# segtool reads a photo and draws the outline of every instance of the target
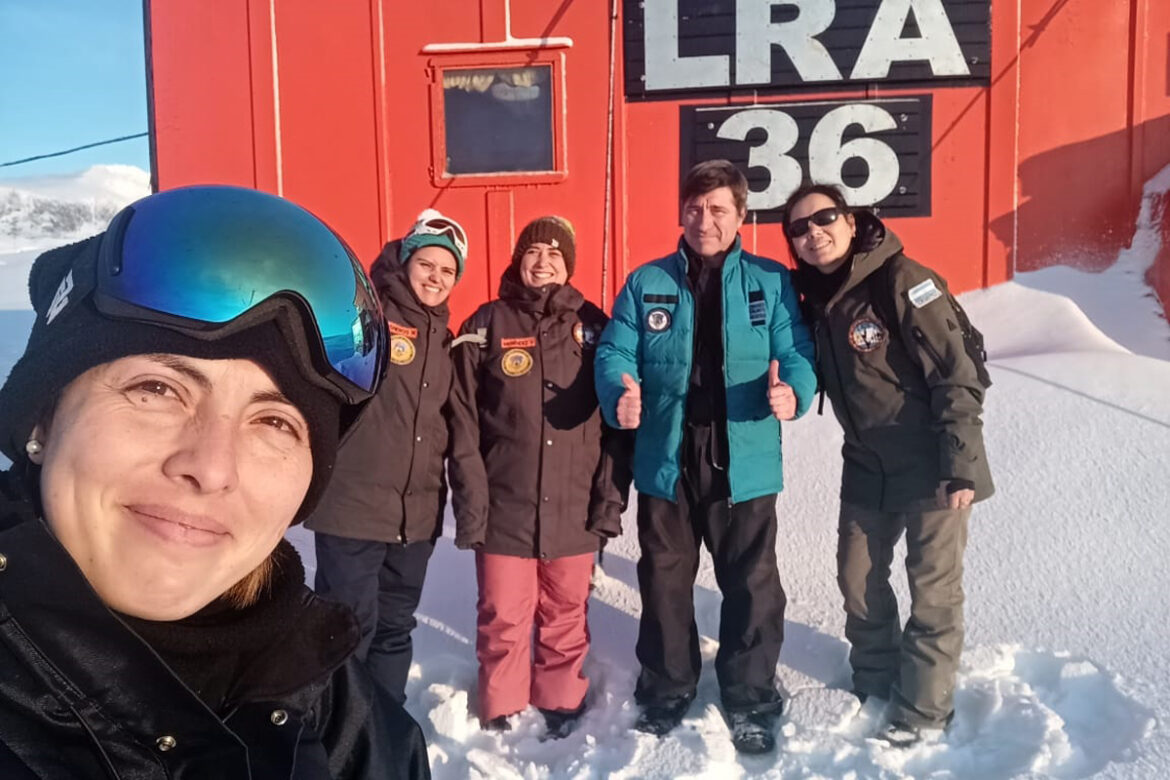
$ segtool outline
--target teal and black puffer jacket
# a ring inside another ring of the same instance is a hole
[[[767,377],[770,360],[779,360],[781,380],[792,386],[798,401],[797,416],[806,413],[815,394],[814,347],[799,312],[797,298],[786,269],[778,263],[743,251],[738,236],[725,260],[722,271],[724,371],[726,394],[731,500],[736,503],[780,491],[783,487],[779,422],[773,417],[767,399]],[[624,391],[621,377],[626,372],[641,383],[642,413],[635,444],[634,481],[639,492],[673,501],[680,472],[679,461],[694,348],[694,298],[687,275],[687,258],[681,240],[677,252],[646,264],[631,273],[616,300],[612,318],[603,333],[595,358],[595,383],[605,421],[616,428],[616,404]]]

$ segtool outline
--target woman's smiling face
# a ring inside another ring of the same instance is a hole
[[[447,300],[457,279],[458,269],[455,257],[445,248],[434,245],[427,245],[419,248],[412,253],[407,262],[407,273],[410,285],[420,302],[429,307],[438,306]]]
[[[522,282],[529,288],[538,289],[550,284],[566,284],[568,277],[567,269],[562,252],[558,247],[542,242],[534,242],[525,251],[520,260],[519,273]]]
[[[813,220],[808,220],[808,231],[802,235],[789,238],[799,259],[825,273],[831,273],[839,268],[851,254],[853,238],[856,232],[855,221],[852,215],[842,213],[838,212],[838,216],[827,225],[818,225]],[[799,220],[806,219],[819,212],[839,207],[829,196],[816,191],[802,198],[792,206],[786,218],[786,224],[790,225]]]
[[[310,483],[313,468],[308,425],[301,412],[285,398],[268,374],[251,360],[207,360],[169,354],[131,356],[98,366],[75,379],[63,392],[50,419],[33,433],[43,444],[40,488],[47,523],[105,603],[117,611],[148,620],[176,620],[195,613],[249,574],[271,554],[298,511]]]

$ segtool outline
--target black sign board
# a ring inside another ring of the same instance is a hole
[[[877,83],[911,85],[987,85],[990,81],[990,0],[681,0],[624,0],[625,93],[629,99],[672,99],[688,94],[791,93],[793,89],[823,91]]]
[[[749,182],[749,221],[779,222],[779,210],[789,195],[805,181],[841,183],[851,205],[875,206],[883,217],[929,216],[931,212],[931,96],[921,95],[868,101],[819,101],[728,106],[680,106],[680,172],[682,177],[697,162],[712,159],[728,159],[744,172]]]

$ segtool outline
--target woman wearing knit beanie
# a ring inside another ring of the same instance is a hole
[[[36,316],[26,350],[0,390],[0,450],[14,462],[0,482],[0,777],[428,777],[425,748],[418,727],[351,657],[359,632],[350,610],[318,599],[304,585],[304,568],[282,534],[311,510],[329,481],[339,438],[380,381],[387,347],[379,307],[365,275],[345,244],[319,219],[281,198],[233,187],[189,187],[149,196],[119,213],[102,235],[43,254],[32,266],[29,288]]]
[[[429,561],[441,529],[446,500],[444,460],[449,434],[444,410],[452,378],[447,299],[465,268],[467,235],[454,220],[428,208],[401,240],[387,244],[370,272],[383,307],[389,332],[390,360],[385,381],[339,451],[335,478],[319,506],[305,525],[316,532],[317,568],[314,587],[319,594],[352,607],[363,630],[358,652],[377,681],[398,701],[403,703],[412,657],[411,635]]]
[[[555,216],[536,219],[521,231],[510,266],[501,277],[498,299],[480,307],[463,326],[454,351],[455,383],[451,396],[453,437],[450,470],[457,527],[456,546],[475,550],[478,588],[477,656],[479,661],[478,715],[485,728],[510,729],[508,718],[532,704],[543,712],[550,738],[567,736],[584,712],[588,682],[582,670],[589,643],[586,610],[593,560],[603,538],[618,534],[629,477],[611,434],[602,424],[593,385],[593,355],[607,316],[569,283],[575,264],[575,237],[569,221]]]

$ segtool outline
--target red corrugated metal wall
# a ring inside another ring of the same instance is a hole
[[[623,95],[621,35],[615,43],[610,0],[437,0],[416,4],[355,0],[325,5],[311,0],[176,0],[148,3],[156,180],[160,189],[198,182],[238,183],[277,192],[308,206],[336,227],[368,263],[386,239],[404,232],[420,209],[432,205],[464,222],[473,243],[468,273],[453,297],[457,320],[492,294],[516,234],[528,219],[546,213],[563,213],[578,229],[578,285],[593,300],[609,302],[628,270],[671,249],[678,237],[679,105],[690,101],[628,102]],[[991,86],[933,87],[931,216],[891,220],[913,255],[939,268],[958,290],[1004,281],[1013,272],[1055,263],[1105,268],[1131,236],[1142,183],[1170,161],[1170,5],[1159,0],[1095,3],[1060,0],[1022,0],[1018,4],[992,3]],[[465,185],[436,176],[436,82],[443,67],[523,65],[538,60],[555,68],[560,174],[552,178],[507,177]],[[744,228],[748,248],[780,258],[784,253],[777,225]],[[831,97],[875,98],[925,92],[872,85]],[[541,47],[523,39],[550,39]],[[611,60],[616,66],[611,102]]]

